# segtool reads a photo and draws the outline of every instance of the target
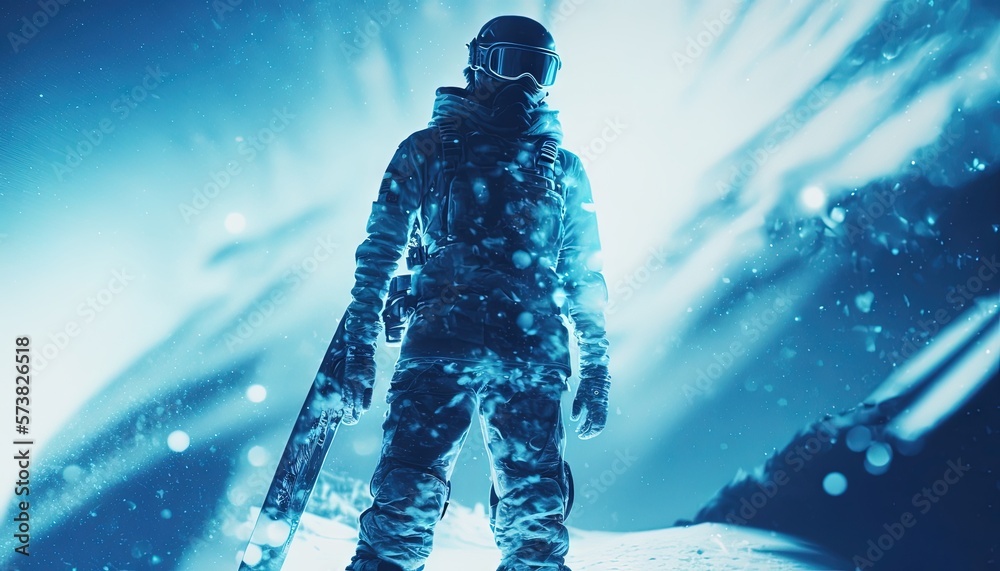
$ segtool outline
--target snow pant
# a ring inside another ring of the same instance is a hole
[[[491,511],[491,527],[502,556],[500,571],[561,570],[568,547],[568,533],[564,523],[571,491],[570,473],[564,461],[565,433],[559,401],[566,388],[565,374],[560,369],[526,369],[495,365],[466,365],[444,362],[412,362],[397,368],[387,398],[390,407],[383,425],[384,434],[381,455],[370,485],[374,504],[360,515],[359,547],[348,571],[387,570],[420,571],[430,553],[435,525],[444,516],[450,492],[450,479],[458,456],[475,416],[479,416],[491,465],[494,502]]]

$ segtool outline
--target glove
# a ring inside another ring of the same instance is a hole
[[[571,420],[576,421],[582,416],[582,420],[577,428],[578,437],[585,440],[595,437],[602,432],[606,425],[608,413],[608,401],[610,385],[610,376],[605,365],[589,365],[582,368],[580,375],[580,382],[572,405]]]
[[[334,402],[334,408],[342,414],[342,422],[346,425],[353,425],[358,423],[363,413],[367,411],[371,405],[376,372],[376,364],[374,358],[374,347],[362,345],[347,346],[342,380],[333,392],[339,394],[340,402]]]

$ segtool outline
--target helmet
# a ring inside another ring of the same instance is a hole
[[[526,76],[531,77],[538,87],[547,87],[554,84],[557,71],[561,68],[561,60],[555,50],[555,43],[553,38],[543,25],[530,18],[519,16],[507,15],[494,18],[485,24],[469,45],[469,65],[472,70],[481,71],[496,79],[507,81],[514,81]]]

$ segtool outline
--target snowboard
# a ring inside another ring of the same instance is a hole
[[[332,389],[329,379],[339,380],[342,374],[346,348],[343,340],[346,315],[341,320],[298,415],[272,480],[240,565],[240,571],[279,571],[287,555],[295,533],[341,420],[339,414],[330,410],[326,396]]]

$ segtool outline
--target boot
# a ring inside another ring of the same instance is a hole
[[[345,571],[404,571],[402,568],[395,564],[377,559],[372,559],[355,554]]]

